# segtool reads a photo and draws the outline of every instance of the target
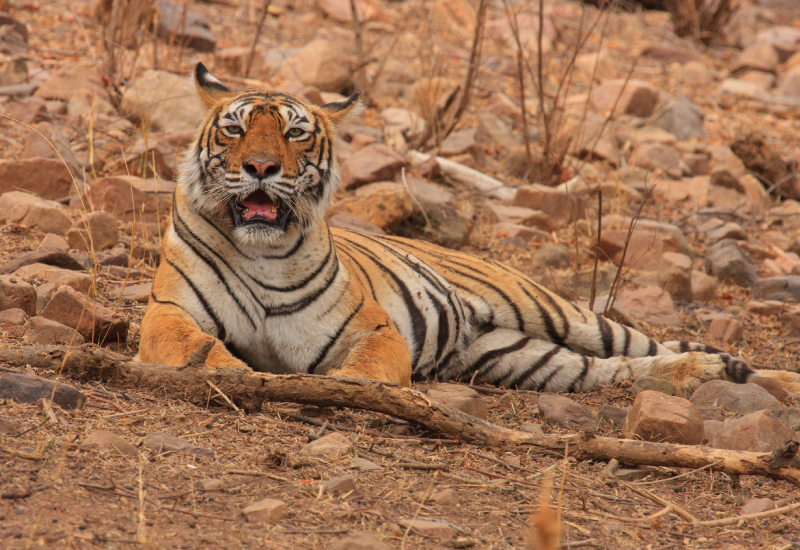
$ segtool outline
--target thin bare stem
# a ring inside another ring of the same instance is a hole
[[[597,191],[598,195],[598,214],[597,237],[597,243],[595,249],[595,259],[592,278],[592,282],[590,296],[589,309],[593,311],[597,287],[597,274],[600,252],[600,243],[602,228],[602,189],[599,187]]]
[[[268,9],[272,0],[265,0],[262,11],[251,46],[246,65],[244,74],[245,78],[249,78],[250,72],[255,55],[256,50],[267,14],[268,14]]]

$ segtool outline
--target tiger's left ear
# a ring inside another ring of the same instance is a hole
[[[351,116],[356,116],[360,113],[361,107],[359,100],[361,93],[357,92],[346,98],[326,104],[320,107],[334,124],[339,124]]]
[[[210,73],[202,63],[198,63],[195,70],[195,83],[199,96],[204,107],[208,109],[222,100],[232,95],[233,92],[226,87],[215,77]]]

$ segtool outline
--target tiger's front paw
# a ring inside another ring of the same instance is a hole
[[[725,362],[717,355],[693,352],[670,356],[665,356],[668,362],[666,375],[661,377],[668,379],[676,388],[676,395],[681,396],[688,399],[700,385],[708,381],[725,378]]]

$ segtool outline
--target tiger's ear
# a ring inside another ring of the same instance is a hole
[[[323,105],[321,108],[334,124],[339,124],[351,116],[357,116],[361,110],[361,105],[359,101],[361,93],[357,92],[346,98]]]
[[[208,71],[202,63],[198,63],[195,70],[195,84],[201,101],[206,109],[210,108],[233,93]]]

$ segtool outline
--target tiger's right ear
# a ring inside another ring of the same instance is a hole
[[[195,84],[201,101],[206,109],[210,108],[233,93],[208,71],[202,63],[198,63],[195,70]]]

